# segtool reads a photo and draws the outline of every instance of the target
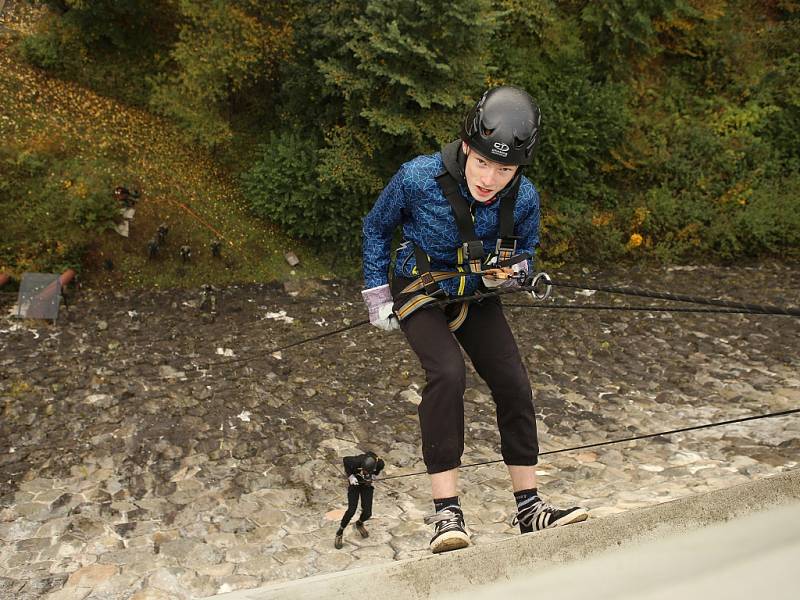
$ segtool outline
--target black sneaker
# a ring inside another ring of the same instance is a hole
[[[442,510],[425,517],[424,522],[428,524],[434,524],[434,535],[430,542],[430,548],[433,553],[439,553],[464,548],[470,544],[469,533],[466,527],[462,510],[457,506],[448,506]]]
[[[354,526],[360,534],[362,538],[366,538],[369,537],[369,533],[366,529],[364,525],[361,521],[357,521],[354,525]]]
[[[583,521],[589,517],[586,509],[579,507],[574,507],[566,509],[558,509],[542,501],[539,496],[532,497],[526,506],[521,507],[512,521],[512,525],[518,524],[522,534]]]
[[[343,534],[341,533],[337,533],[335,537],[335,541],[334,545],[336,549],[341,549],[343,546]]]

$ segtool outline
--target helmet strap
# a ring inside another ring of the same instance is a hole
[[[466,178],[465,173],[466,168],[467,154],[464,153],[462,144],[459,144],[457,150],[457,157],[456,159],[459,170],[459,173],[461,177],[461,183],[466,182]]]

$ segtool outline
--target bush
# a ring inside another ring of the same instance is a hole
[[[79,267],[81,258],[94,238],[110,227],[119,216],[117,204],[112,195],[115,177],[109,164],[97,161],[92,162],[60,157],[57,147],[49,151],[4,147],[0,152],[0,164],[7,175],[0,183],[0,212],[5,216],[0,223],[0,239],[13,242],[0,248],[0,271],[20,272],[28,270],[55,271]]]
[[[800,87],[797,83],[800,79],[800,53],[795,53],[778,61],[777,65],[766,74],[760,84],[757,92],[764,102],[768,102],[773,109],[768,119],[764,121],[758,133],[774,147],[788,169],[793,170],[800,168]]]
[[[279,225],[290,235],[308,240],[319,249],[327,242],[358,249],[360,244],[361,221],[369,208],[370,198],[363,186],[344,192],[331,178],[329,158],[323,151],[318,151],[309,136],[291,133],[271,134],[268,142],[262,145],[252,168],[242,176],[242,184],[254,214]],[[360,168],[358,163],[348,165],[341,157],[335,168],[343,170]]]
[[[614,212],[595,210],[578,200],[563,199],[557,203],[543,202],[541,228],[541,247],[536,255],[546,264],[561,265],[575,260],[575,256],[590,264],[603,264],[615,262],[625,257],[625,236],[618,225]]]
[[[82,0],[45,1],[52,10],[37,21],[35,31],[22,39],[17,46],[18,51],[26,61],[40,68],[56,72],[60,77],[74,80],[103,94],[120,99],[127,104],[146,104],[149,93],[149,79],[165,64],[167,50],[175,34],[175,18],[172,0],[149,2],[142,0],[101,0],[89,2]]]
[[[60,70],[64,68],[67,60],[67,56],[74,52],[67,48],[67,44],[60,30],[50,29],[43,29],[42,31],[32,34],[21,41],[20,48],[23,57],[30,63],[40,68],[52,70]]]
[[[731,221],[732,228],[744,253],[749,256],[769,255],[787,257],[800,255],[800,211],[798,211],[798,198],[800,198],[800,173],[796,172],[789,176],[769,181],[755,190],[749,201],[742,205],[742,209],[737,211]]]
[[[624,133],[629,122],[624,88],[618,84],[591,82],[587,67],[564,61],[542,69],[519,83],[537,99],[542,111],[542,130],[540,144],[531,171],[533,179],[556,200],[560,198],[579,199],[588,204],[595,200],[613,203],[613,197],[608,188],[603,167],[614,161],[612,153],[622,142]]]
[[[119,216],[119,207],[112,195],[114,185],[110,177],[97,171],[97,165],[75,164],[68,164],[64,165],[65,178],[63,185],[67,186],[67,218],[69,223],[89,233],[100,233],[112,227]]]
[[[315,147],[291,133],[271,134],[268,142],[262,145],[251,169],[242,176],[242,184],[252,210],[255,215],[280,225],[287,234],[298,237],[328,239],[336,237],[338,226],[330,217],[330,202],[326,194],[314,186],[317,161]]]

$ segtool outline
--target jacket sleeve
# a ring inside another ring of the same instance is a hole
[[[388,273],[391,254],[391,243],[395,228],[402,222],[403,212],[408,199],[405,181],[405,167],[402,167],[394,176],[379,196],[375,204],[364,219],[362,228],[363,238],[363,262],[364,288],[368,289],[388,284]]]
[[[522,202],[523,212],[519,217],[515,225],[515,233],[519,238],[517,249],[518,253],[528,252],[531,256],[530,266],[533,270],[535,251],[539,244],[540,206],[539,195],[533,184],[526,180],[527,185],[523,186],[520,191],[523,192]]]
[[[361,465],[360,456],[348,456],[343,458],[343,462],[345,473],[348,477],[351,475],[355,474],[357,470]]]

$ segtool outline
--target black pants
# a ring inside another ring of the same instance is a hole
[[[370,485],[348,485],[348,508],[343,517],[340,524],[340,529],[345,529],[354,515],[358,507],[359,497],[361,501],[361,514],[358,520],[363,523],[371,517],[374,488]]]
[[[466,352],[478,373],[490,388],[496,407],[497,422],[501,439],[501,453],[506,464],[531,466],[538,462],[538,443],[531,386],[515,340],[503,313],[502,305],[496,297],[471,303],[466,321],[453,334],[449,331],[445,312],[437,308],[421,308],[403,320],[400,325],[426,373],[426,383],[418,410],[421,431],[423,457],[428,473],[433,474],[453,469],[460,465],[464,447],[464,394],[466,383],[466,370],[461,348]],[[404,280],[397,278],[395,286],[404,285]]]

